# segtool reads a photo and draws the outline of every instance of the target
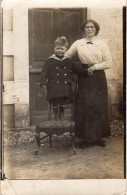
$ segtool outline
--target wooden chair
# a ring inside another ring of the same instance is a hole
[[[49,113],[48,116],[48,120],[41,123],[37,125],[36,126],[36,133],[35,138],[36,136],[37,150],[35,151],[35,155],[39,155],[38,154],[42,141],[43,140],[48,137],[49,137],[49,145],[51,149],[52,147],[52,137],[54,134],[58,136],[64,134],[65,132],[69,132],[71,137],[71,143],[74,156],[76,154],[75,141],[75,135],[74,131],[75,125],[74,121],[72,120],[73,116],[73,112],[74,100],[71,105],[71,120],[63,120],[61,121],[51,120],[51,104],[49,101],[48,105],[48,109]],[[47,135],[42,137],[41,136],[41,132],[45,132]]]

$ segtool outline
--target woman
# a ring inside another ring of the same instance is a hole
[[[78,90],[75,101],[74,111],[75,131],[76,137],[82,140],[80,147],[84,148],[88,146],[93,145],[105,146],[106,144],[102,138],[110,135],[110,130],[108,114],[108,98],[107,85],[106,78],[104,70],[111,67],[112,60],[111,58],[109,49],[106,43],[96,38],[97,34],[98,35],[100,28],[97,22],[93,20],[88,20],[82,25],[81,29],[85,36],[85,38],[75,41],[65,55],[70,58],[71,58],[77,53],[81,63],[80,65],[73,65],[72,70],[78,74]]]

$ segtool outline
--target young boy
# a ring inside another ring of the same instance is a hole
[[[55,120],[61,120],[63,119],[65,106],[69,100],[70,101],[71,101],[73,97],[72,84],[74,81],[73,73],[71,71],[71,67],[72,63],[69,58],[63,56],[66,53],[68,45],[68,42],[66,38],[62,36],[60,37],[58,37],[54,43],[54,53],[45,63],[42,70],[41,77],[41,82],[40,87],[46,87],[47,91],[47,97],[46,99],[51,102],[52,107],[55,118]]]

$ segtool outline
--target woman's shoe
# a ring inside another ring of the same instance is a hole
[[[101,139],[97,141],[96,144],[96,145],[104,147],[106,146],[106,144],[104,140]]]

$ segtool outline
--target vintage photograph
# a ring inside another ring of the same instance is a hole
[[[2,138],[3,142],[2,159],[2,173],[4,177],[10,180],[55,180],[78,179],[125,179],[126,175],[126,168],[125,115],[126,111],[125,104],[125,79],[126,57],[126,6],[122,5],[118,7],[94,7],[84,3],[74,6],[73,2],[66,4],[45,5],[43,1],[14,1],[11,3],[5,0],[1,3],[2,11],[3,55],[2,66],[2,82],[3,86],[2,105]]]

